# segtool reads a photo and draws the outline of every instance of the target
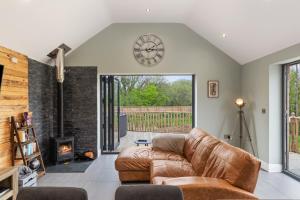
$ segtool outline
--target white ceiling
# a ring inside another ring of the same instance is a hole
[[[97,33],[112,23],[121,22],[158,22],[183,23],[215,45],[241,64],[251,61],[300,42],[300,28],[299,24],[300,14],[300,0],[147,0],[33,0],[0,0],[1,9],[0,38],[0,45],[14,49],[42,62],[46,62],[46,55],[61,43],[67,43],[73,50]],[[220,36],[224,33],[228,36],[224,39]],[[151,9],[149,13],[145,12],[147,8]]]

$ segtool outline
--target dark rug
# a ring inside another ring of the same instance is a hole
[[[47,166],[46,171],[48,173],[84,173],[92,163],[94,161],[71,161],[73,162],[64,163],[56,165]]]

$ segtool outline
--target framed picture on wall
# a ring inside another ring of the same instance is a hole
[[[219,96],[219,81],[217,80],[209,80],[208,83],[208,87],[207,85],[208,89],[207,89],[208,91],[208,98],[218,98]]]

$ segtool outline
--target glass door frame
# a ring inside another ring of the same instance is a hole
[[[297,180],[300,181],[300,175],[298,175],[289,170],[289,81],[289,67],[298,64],[300,64],[300,60],[293,62],[282,65],[282,95],[283,93],[282,98],[282,144],[283,148],[282,157],[283,170],[282,168],[283,173],[288,175]]]
[[[120,144],[120,81],[114,76],[110,76],[111,80],[110,79],[109,84],[111,84],[111,91],[109,92],[112,92],[111,97],[110,108],[112,109],[111,111],[112,115],[111,116],[112,130],[111,130],[113,134],[109,135],[111,136],[111,144],[114,145],[110,148],[113,148],[115,150]],[[115,127],[116,123],[118,127],[117,136],[118,134],[117,140],[119,141],[115,141],[116,137],[115,136],[116,132],[115,131]],[[117,119],[118,117],[117,123],[116,121],[115,114],[117,114]],[[115,112],[115,106],[117,106],[117,112]],[[117,97],[116,95],[115,91],[117,91]],[[115,101],[116,99],[117,98],[117,101]],[[117,105],[114,104],[117,103]],[[117,89],[116,87],[117,85]]]
[[[115,81],[117,81],[118,85],[118,116],[120,116],[120,96],[119,98],[120,92],[119,94],[120,85],[119,81],[112,75],[100,75],[100,144],[101,154],[118,154],[118,152],[114,150],[116,146],[115,147],[114,127],[116,123],[115,122],[115,114],[114,110],[115,96]],[[118,137],[120,136],[119,123],[119,118],[118,121]],[[118,139],[117,143],[118,142],[117,146],[118,146],[120,142]]]
[[[107,99],[103,99],[103,95],[107,95],[109,99],[109,92],[105,90],[102,90],[107,86],[103,86],[102,78],[104,77],[108,77],[110,76],[115,78],[119,76],[191,76],[192,80],[192,125],[191,123],[192,128],[195,128],[196,124],[196,98],[197,100],[196,93],[196,75],[194,74],[167,74],[169,73],[163,74],[132,74],[128,73],[130,74],[104,74],[100,75],[100,88],[99,86],[100,92],[100,107],[99,105],[100,111],[100,144],[101,154],[118,154],[121,152],[115,151],[110,151],[112,152],[107,151],[103,151],[103,144],[104,146],[103,140],[107,140],[106,135],[103,131],[107,131],[108,127],[103,124],[103,123],[107,124],[107,120],[109,119],[103,116],[107,116],[106,109],[103,109],[103,105],[106,103]],[[118,112],[120,117],[120,81],[118,86],[119,104]],[[119,138],[119,145],[120,143],[120,136]],[[120,135],[120,128],[119,131],[119,137]],[[120,122],[120,118],[119,121]],[[120,123],[119,124],[120,127]]]

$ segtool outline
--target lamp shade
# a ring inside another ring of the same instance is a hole
[[[244,100],[241,98],[237,98],[235,102],[236,105],[240,107],[243,107],[245,104]]]

